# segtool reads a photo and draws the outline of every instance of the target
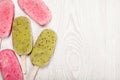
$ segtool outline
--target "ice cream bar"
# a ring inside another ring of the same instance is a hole
[[[10,33],[12,23],[14,15],[14,5],[12,1],[10,0],[0,0],[0,38],[2,38],[7,37]]]
[[[27,14],[35,21],[39,24],[41,25],[45,25],[49,23],[51,19],[51,15],[52,17],[51,12],[46,5],[42,0],[18,0],[18,3],[22,10]]]
[[[26,72],[25,67],[25,56],[31,52],[32,48],[32,37],[30,25],[30,21],[28,20],[29,19],[23,16],[22,16],[15,18],[15,19],[13,23],[12,34],[13,47],[16,53],[21,56],[23,65],[22,64],[23,73],[25,73]]]
[[[37,70],[38,70],[39,67],[43,67],[47,65],[48,64],[53,53],[55,48],[56,42],[57,37],[56,36],[55,32],[49,29],[46,29],[43,31],[42,32],[38,38],[33,48],[32,52],[30,56],[31,62],[33,63],[34,67],[32,75],[31,75],[29,80],[33,80]]]
[[[43,31],[38,38],[33,48],[32,52],[30,56],[32,63],[37,66],[41,67],[45,66],[48,62],[54,50],[56,42],[56,36],[55,32],[54,32],[51,30],[47,29]]]
[[[0,69],[3,79],[4,80],[23,80],[23,76],[21,68],[18,60],[14,52],[15,51],[13,51],[9,49],[5,49],[7,50],[2,50],[0,53]]]
[[[12,33],[13,47],[19,56],[20,55],[26,55],[30,53],[32,48],[32,37],[31,33],[30,22],[26,17],[22,16],[15,18],[15,19],[13,23]]]

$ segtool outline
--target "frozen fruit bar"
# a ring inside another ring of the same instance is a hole
[[[22,70],[25,75],[26,71],[26,61],[25,63],[26,58],[25,57],[31,52],[32,48],[32,37],[30,23],[29,19],[23,16],[22,16],[15,18],[15,19],[13,23],[12,34],[13,47],[16,53],[21,56],[22,60],[21,58],[22,62],[21,60]]]
[[[31,61],[33,64],[34,65],[33,70],[31,74],[31,75],[28,80],[34,80],[36,74],[39,68],[39,67],[43,67],[47,65],[48,65],[54,51],[56,43],[57,37],[55,32],[49,29],[46,29],[43,31],[42,32],[39,36],[34,46],[33,45],[33,49],[30,56]]]
[[[2,50],[0,53],[0,70],[2,74],[3,78],[3,80],[23,80],[23,77],[21,68],[18,60],[14,52],[15,51],[13,51],[9,49],[5,49],[7,50]]]
[[[2,38],[7,37],[10,33],[12,23],[14,15],[14,6],[12,1],[10,0],[0,0],[0,38]]]
[[[51,19],[51,12],[42,0],[18,0],[18,3],[22,10],[27,14],[35,21],[39,24],[42,25],[44,25],[48,24]]]
[[[49,29],[46,29],[43,31],[42,32],[38,38],[34,46],[31,54],[30,57],[33,64],[38,66],[41,67],[46,66],[44,65],[48,64],[49,61],[52,55],[56,44],[56,38],[57,40],[56,35],[57,34],[53,31]]]
[[[18,55],[26,55],[30,53],[32,49],[32,35],[31,30],[30,23],[29,19],[23,16],[22,16],[15,18],[15,19],[13,23],[12,34],[13,47],[15,51],[16,51]]]

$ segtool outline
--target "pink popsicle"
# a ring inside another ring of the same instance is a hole
[[[15,51],[9,50],[11,49],[7,49],[0,52],[0,70],[2,74],[3,78],[3,80],[23,80],[23,76],[21,68],[17,58],[14,52]]]
[[[18,0],[18,3],[22,10],[27,14],[35,21],[39,24],[41,25],[45,25],[49,23],[51,19],[51,12],[46,5],[42,0]]]
[[[0,38],[2,38],[7,37],[10,33],[12,23],[14,15],[14,5],[12,1],[10,0],[0,0]]]

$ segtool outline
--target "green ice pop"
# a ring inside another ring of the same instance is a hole
[[[35,75],[39,68],[40,67],[42,67],[48,64],[51,57],[54,51],[56,43],[56,39],[57,39],[55,32],[49,29],[46,29],[43,31],[42,32],[38,38],[33,48],[32,52],[30,56],[31,61],[34,66],[34,68],[29,80],[33,80]]]
[[[25,64],[25,59],[26,55],[27,55],[31,52],[32,48],[32,37],[30,25],[30,21],[25,17],[23,16],[19,16],[21,17],[18,17],[14,20],[12,29],[12,33],[13,47],[17,54],[21,56],[22,59],[21,64],[22,62],[21,66],[22,64],[23,73],[27,72],[26,71]]]

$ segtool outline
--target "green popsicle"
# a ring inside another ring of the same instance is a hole
[[[22,61],[21,62],[23,73],[27,72],[26,71],[26,64],[25,66],[26,62],[25,63],[26,58],[25,60],[26,56],[27,55],[31,52],[32,48],[32,37],[30,25],[30,21],[25,17],[23,16],[19,16],[21,17],[18,17],[14,20],[12,30],[12,35],[13,47],[17,54],[21,56],[22,60],[21,58]]]
[[[32,52],[30,56],[31,61],[34,66],[34,68],[29,80],[34,80],[34,77],[39,68],[39,67],[43,67],[48,64],[51,57],[54,51],[56,43],[57,36],[56,36],[55,32],[49,29],[46,29],[43,31],[42,32],[38,38],[33,48]]]

